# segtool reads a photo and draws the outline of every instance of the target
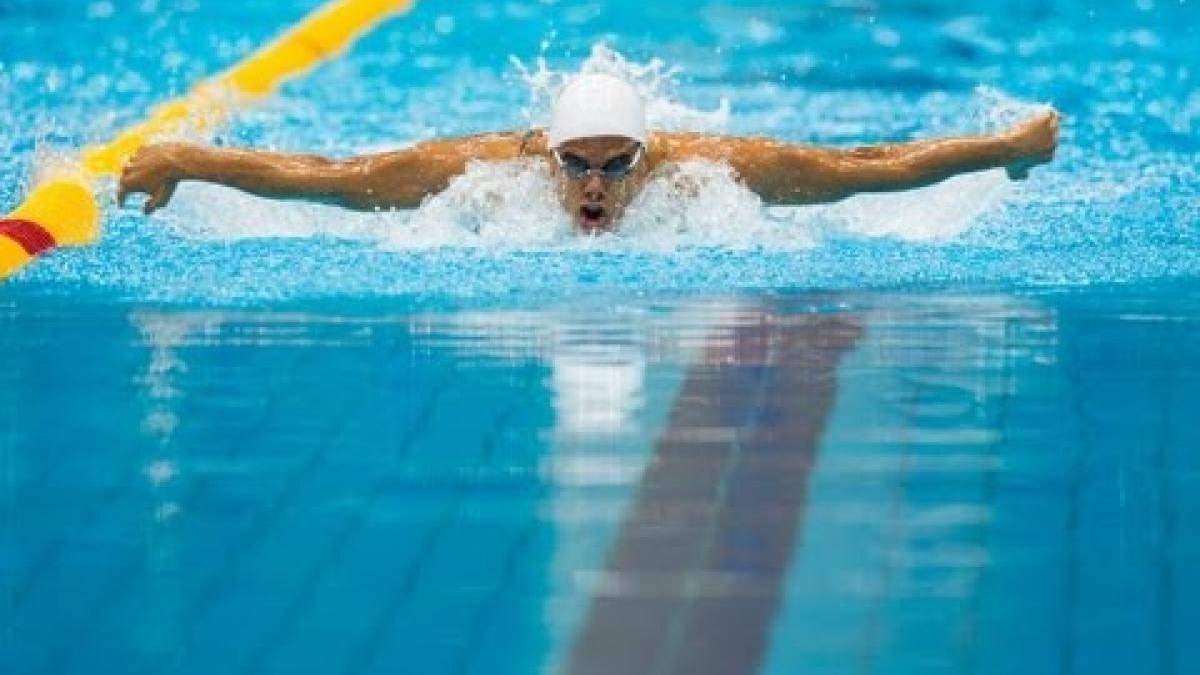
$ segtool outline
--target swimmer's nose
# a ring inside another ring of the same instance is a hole
[[[603,201],[605,197],[605,186],[603,181],[597,176],[590,176],[583,187],[583,195],[588,201],[595,202]]]

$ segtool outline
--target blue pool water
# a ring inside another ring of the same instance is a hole
[[[1010,2],[513,2],[426,2],[205,141],[345,156],[437,136],[540,124],[559,77],[582,66],[620,71],[645,87],[656,125],[844,145],[994,129],[1048,102],[1066,115],[1059,158],[1018,186],[991,172],[919,191],[804,209],[765,209],[714,166],[688,168],[704,190],[688,201],[651,188],[617,236],[571,237],[541,193],[545,177],[529,166],[482,167],[414,213],[351,214],[320,206],[267,203],[221,189],[186,184],[171,207],[150,219],[109,205],[101,244],[49,255],[0,287],[0,673],[825,673],[1200,673],[1200,650],[1189,637],[1200,623],[1200,430],[1193,418],[1200,389],[1200,59],[1200,6],[1181,0]],[[318,5],[316,1],[0,0],[0,211],[7,211],[46,165],[137,120],[151,106],[230,64]]]

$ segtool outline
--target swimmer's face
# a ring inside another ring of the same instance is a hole
[[[623,137],[595,137],[565,142],[558,148],[552,161],[562,203],[578,229],[586,234],[610,231],[640,188],[647,171],[644,151],[637,141]]]

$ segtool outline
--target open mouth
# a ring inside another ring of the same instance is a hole
[[[580,208],[580,220],[585,229],[599,228],[604,225],[607,218],[607,210],[602,206],[585,205]]]

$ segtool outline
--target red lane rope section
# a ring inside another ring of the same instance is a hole
[[[0,221],[0,236],[6,236],[22,246],[31,257],[57,246],[57,240],[42,226],[32,221],[16,219],[8,219]]]

